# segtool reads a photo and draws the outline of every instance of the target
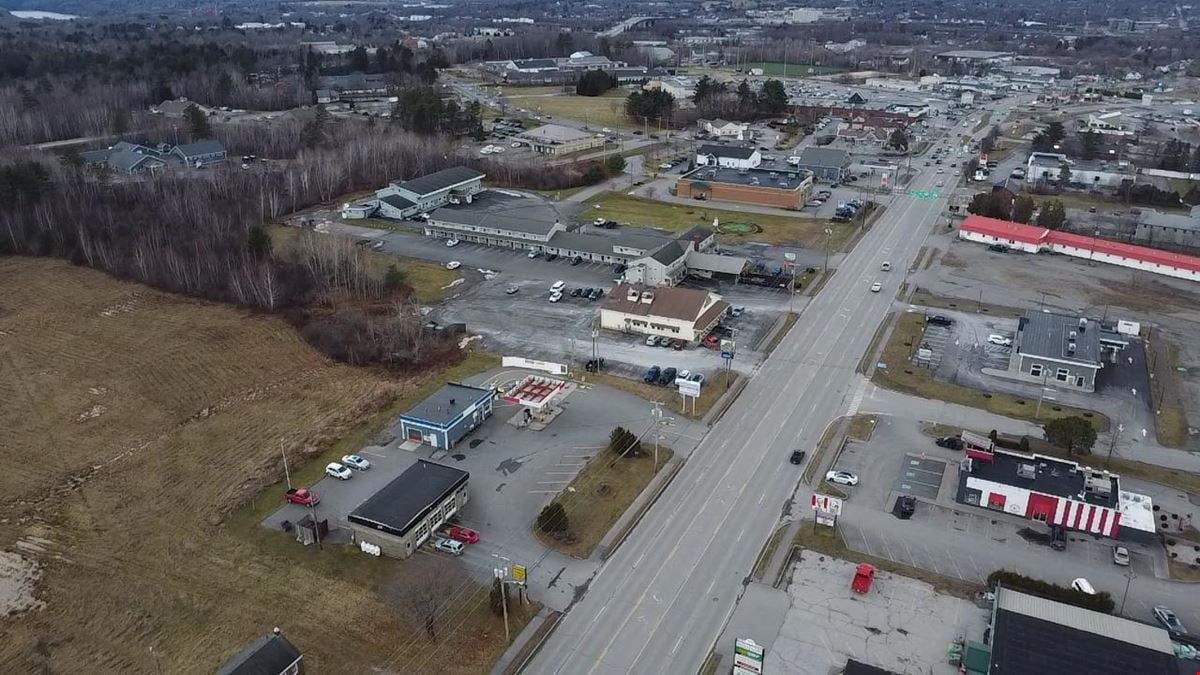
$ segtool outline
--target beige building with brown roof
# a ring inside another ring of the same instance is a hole
[[[613,289],[601,307],[601,327],[605,329],[648,335],[657,335],[689,341],[699,341],[712,330],[730,307],[719,295],[702,290],[676,287],[657,287],[621,283]]]

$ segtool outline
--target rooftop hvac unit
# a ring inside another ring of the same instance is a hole
[[[1082,316],[1079,320],[1078,325],[1079,331],[1081,332],[1085,331],[1088,325],[1088,320]]]
[[[1069,341],[1067,347],[1068,354],[1074,354],[1076,351],[1076,343],[1073,341]]]
[[[649,304],[653,302],[654,298],[654,293],[650,291],[646,291],[641,294],[641,302],[645,304]]]
[[[1017,468],[1017,477],[1033,480],[1036,479],[1036,472],[1037,470],[1035,465],[1030,463],[1020,463]]]
[[[640,297],[639,291],[632,289],[630,289],[627,295],[627,301],[634,302],[638,301]]]
[[[1069,337],[1072,341],[1073,340],[1077,338],[1077,332],[1073,330],[1069,332]]]

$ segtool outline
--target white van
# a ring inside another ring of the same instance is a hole
[[[1090,595],[1095,595],[1096,591],[1094,588],[1086,578],[1077,578],[1072,583],[1072,587],[1077,591]]]

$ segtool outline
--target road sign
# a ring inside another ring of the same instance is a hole
[[[840,515],[842,507],[842,498],[814,493],[811,498],[811,508],[815,511],[823,511],[831,515],[836,516]]]
[[[763,674],[764,648],[756,644],[753,640],[746,638],[736,638],[735,645],[733,675],[759,675]]]
[[[523,565],[516,565],[514,564],[512,568],[512,576],[515,581],[522,583],[526,583],[526,567]]]
[[[724,351],[721,353],[721,357],[726,360],[731,360],[733,357],[733,353],[731,352]]]
[[[932,191],[921,191],[915,190],[909,192],[909,195],[919,200],[933,201],[939,198],[939,193]]]
[[[696,398],[700,397],[701,383],[688,380],[675,380],[681,395]]]
[[[720,345],[722,352],[727,352],[732,355],[735,351],[735,341],[727,339],[721,339]]]

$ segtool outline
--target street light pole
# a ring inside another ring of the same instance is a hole
[[[1126,575],[1127,581],[1118,613],[1123,615],[1124,608],[1127,597],[1133,576],[1132,568],[1131,566],[1126,568]]]
[[[283,462],[285,473],[285,477],[287,484],[288,490],[292,489],[292,485],[290,479],[290,474],[287,462],[286,452],[282,438],[280,442],[281,453],[283,458]]]

